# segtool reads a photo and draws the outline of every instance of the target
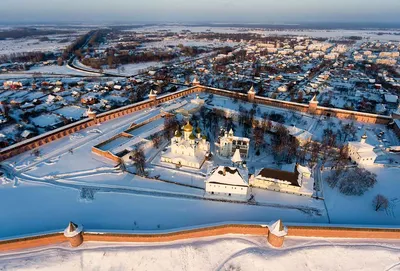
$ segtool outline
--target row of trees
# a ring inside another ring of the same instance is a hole
[[[0,63],[17,62],[30,62],[34,63],[44,61],[52,60],[56,59],[56,55],[52,52],[43,52],[39,51],[37,52],[29,52],[13,53],[5,55],[0,55]],[[25,69],[29,67],[26,65],[24,65]]]

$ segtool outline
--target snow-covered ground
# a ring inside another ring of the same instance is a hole
[[[0,239],[10,237],[62,229],[70,220],[84,225],[86,229],[94,229],[114,231],[123,230],[127,231],[150,230],[165,230],[231,221],[248,222],[269,222],[280,218],[287,222],[306,223],[326,223],[326,217],[313,216],[298,210],[219,202],[163,195],[159,196],[150,190],[151,193],[131,192],[124,190],[116,192],[94,189],[94,200],[83,199],[79,188],[57,187],[53,185],[30,183],[22,181],[14,187],[11,183],[0,185],[0,192],[1,201],[0,210],[1,216]]]
[[[125,76],[130,76],[135,75],[139,73],[152,67],[157,68],[163,66],[163,62],[158,62],[152,61],[154,62],[146,62],[130,64],[122,65],[117,69],[105,69],[104,71],[108,73]]]
[[[231,271],[262,270],[358,270],[399,270],[399,263],[400,243],[396,241],[339,239],[295,238],[286,238],[284,247],[280,249],[273,249],[266,242],[266,238],[261,236],[230,235],[219,237],[213,237],[159,244],[99,243],[94,242],[86,243],[76,249],[72,249],[66,244],[19,252],[0,255],[0,270],[7,270],[103,270],[227,270]]]
[[[56,125],[60,123],[61,121],[60,117],[54,114],[45,114],[32,118],[31,120],[36,126],[41,127],[46,127]]]
[[[75,120],[79,120],[83,115],[86,111],[86,109],[78,106],[66,106],[68,107],[64,107],[55,111],[55,113],[59,114],[67,118]]]
[[[204,177],[198,173],[170,170],[165,165],[154,163],[149,166],[150,176],[161,175],[159,181],[139,177],[114,168],[115,163],[91,152],[92,147],[124,131],[133,123],[140,123],[161,113],[162,107],[158,107],[133,113],[80,131],[76,133],[40,147],[40,154],[37,158],[29,151],[3,162],[2,166],[12,177],[0,179],[0,211],[1,215],[0,220],[0,237],[14,236],[63,228],[70,219],[93,229],[126,230],[137,230],[170,229],[179,227],[228,221],[269,221],[281,218],[286,222],[317,223],[328,223],[328,218],[322,202],[314,199],[255,189],[255,200],[261,205],[255,205],[210,201],[203,198],[204,190],[163,182],[161,180],[172,181],[182,184],[203,187]],[[332,223],[392,224],[399,224],[398,217],[381,214],[376,215],[371,206],[371,198],[342,198],[334,191],[324,190]],[[394,180],[389,180],[389,176],[396,176],[394,172],[388,175],[380,174],[377,188],[383,185],[388,197],[394,198],[397,185]],[[162,125],[163,120],[157,120],[132,132],[135,137],[145,137],[154,128]],[[226,108],[231,108],[231,100],[214,95],[216,103]],[[302,114],[305,123],[298,123],[305,129],[310,129],[316,120]],[[257,161],[250,161],[260,166],[268,161],[268,157],[260,156]],[[361,206],[365,209],[362,217],[356,212]],[[261,111],[273,109],[259,105]],[[282,108],[274,112],[291,113]],[[167,106],[177,102],[170,101],[162,105]],[[189,95],[186,100],[194,99],[195,95]]]
[[[361,196],[347,196],[340,193],[337,188],[333,189],[324,181],[323,184],[323,192],[330,219],[332,223],[365,224],[375,224],[396,225],[400,225],[400,198],[398,190],[400,183],[400,167],[391,167],[369,166],[365,169],[377,174],[377,184],[371,189]],[[390,202],[390,207],[387,212],[383,211],[375,212],[372,202],[374,198],[377,194],[381,194],[388,198]],[[323,175],[325,178],[331,172],[327,171]]]
[[[0,55],[5,55],[13,53],[29,52],[42,51],[50,51],[61,50],[68,46],[71,41],[73,41],[73,37],[63,36],[68,38],[62,40],[63,35],[57,36],[56,34],[52,36],[48,36],[52,39],[48,41],[40,41],[39,38],[34,38],[12,39],[0,40]]]
[[[61,66],[55,65],[51,65],[47,66],[36,66],[32,67],[28,72],[25,73],[32,73],[37,72],[45,74],[49,74],[66,75],[73,75],[88,76],[88,74],[80,71],[68,68],[66,65]]]
[[[269,30],[260,28],[258,24],[249,24],[247,28],[216,26],[217,25],[207,27],[199,26],[171,25],[164,25],[148,26],[140,28],[134,28],[128,31],[141,32],[157,32],[161,30],[166,30],[178,33],[184,30],[189,30],[195,33],[203,32],[228,33],[241,33],[246,32],[262,34],[266,36],[270,36],[289,35],[306,37],[319,38],[321,37],[326,38],[340,38],[354,36],[359,36],[373,40],[387,41],[400,40],[400,36],[392,35],[388,34],[395,31],[373,30],[347,30],[345,29],[329,30],[320,29],[322,30],[306,29],[288,30],[273,29]],[[290,25],[287,25],[287,29],[291,29]]]
[[[144,44],[144,47],[149,48],[162,48],[172,46],[177,46],[181,44],[185,46],[196,47],[209,47],[213,48],[217,47],[234,46],[238,45],[238,43],[236,42],[227,42],[217,41],[203,40],[181,39],[177,39],[173,38],[175,39],[164,39],[163,41],[159,42],[160,41],[154,42],[149,42]]]

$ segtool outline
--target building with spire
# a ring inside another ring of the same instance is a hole
[[[197,77],[198,76],[194,77],[193,81],[192,82],[192,86],[199,86],[200,84],[200,82]]]
[[[367,137],[366,133],[361,137],[361,141],[356,141],[348,142],[348,155],[351,160],[359,165],[370,165],[374,164],[377,154],[373,151],[374,147],[366,142],[367,138]]]
[[[254,86],[252,86],[247,93],[248,97],[248,101],[250,102],[254,102],[255,98],[256,92],[254,88]]]
[[[202,134],[199,126],[194,130],[193,126],[188,122],[181,129],[176,131],[174,136],[171,140],[171,144],[169,149],[162,154],[161,159],[162,162],[170,163],[175,164],[181,166],[185,166],[200,169],[210,152],[210,144],[207,140],[206,136]]]
[[[157,92],[152,89],[151,89],[149,94],[148,96],[150,100],[155,102],[157,99]]]
[[[221,130],[221,134],[216,145],[220,156],[230,158],[234,155],[237,149],[238,149],[242,158],[244,159],[248,158],[248,154],[250,143],[250,139],[248,138],[234,136],[233,130],[232,129],[228,132],[225,130]]]

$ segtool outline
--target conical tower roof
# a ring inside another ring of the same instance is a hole
[[[278,231],[283,231],[284,230],[284,226],[280,218],[278,221],[277,228],[280,230]]]
[[[157,95],[156,92],[157,91],[155,91],[152,89],[151,88],[149,95],[150,96],[156,96]]]
[[[67,227],[64,231],[64,236],[69,237],[73,237],[81,233],[83,229],[83,227],[72,222],[69,222],[68,226]]]
[[[236,150],[234,154],[231,159],[232,162],[235,163],[239,163],[243,162],[242,158],[241,157],[239,149],[236,149]]]
[[[252,85],[248,92],[249,93],[255,93],[255,90],[253,85]]]
[[[72,222],[69,222],[69,224],[66,230],[66,232],[69,232],[70,233],[75,231],[78,227],[79,226]]]
[[[310,102],[314,103],[318,103],[318,101],[316,96],[314,93],[314,95]]]

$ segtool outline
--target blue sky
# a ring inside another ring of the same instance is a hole
[[[111,22],[115,21],[138,22],[152,22],[156,21],[169,22],[249,22],[271,23],[323,21],[368,22],[400,22],[400,0],[239,0],[136,0],[0,0],[0,22],[38,22],[59,21],[68,22],[72,21],[89,22]]]

